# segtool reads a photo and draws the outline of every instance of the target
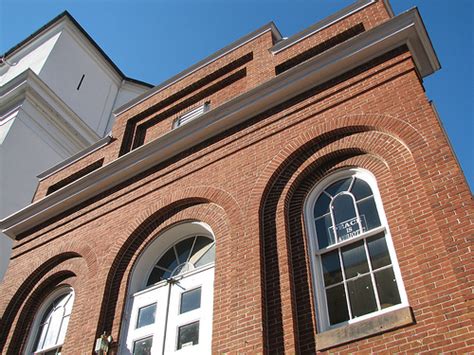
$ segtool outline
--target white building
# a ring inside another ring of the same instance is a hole
[[[46,176],[51,167],[67,159],[74,160],[74,156],[93,145],[101,145],[101,139],[107,140],[110,129],[114,121],[113,110],[139,95],[151,87],[149,84],[128,78],[115,65],[68,12],[64,12],[0,57],[0,219],[30,204],[39,178]],[[0,281],[8,264],[12,242],[4,235],[0,233]]]

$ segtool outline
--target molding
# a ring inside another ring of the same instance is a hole
[[[37,178],[41,181],[54,174],[61,170],[62,170],[78,161],[92,153],[109,144],[113,139],[112,135],[110,134],[91,145],[87,148],[70,157],[37,175]]]
[[[109,189],[199,143],[204,141],[289,99],[346,72],[404,44],[408,44],[412,52],[418,70],[424,77],[439,69],[439,64],[430,42],[422,39],[428,35],[415,8],[320,54],[271,79],[257,87],[205,113],[199,118],[173,130],[159,138],[130,152],[89,174],[0,221],[0,227],[9,237],[14,238],[19,234],[96,195],[101,192]]]
[[[272,21],[258,29],[242,37],[236,41],[209,56],[167,80],[157,86],[125,104],[113,111],[113,113],[117,116],[129,110],[135,106],[146,100],[150,97],[180,81],[202,68],[223,57],[255,39],[270,30],[275,40],[281,40],[282,36],[274,23]]]
[[[358,0],[358,1],[346,7],[316,23],[302,31],[290,37],[279,42],[273,46],[270,50],[273,54],[276,54],[287,49],[292,46],[317,33],[348,17],[357,12],[374,3],[379,0]]]
[[[38,110],[44,113],[41,118],[35,117],[35,121],[48,135],[52,135],[49,125],[53,126],[64,134],[71,143],[72,146],[76,146],[73,151],[81,150],[101,138],[42,81],[32,70],[28,69],[8,82],[0,88],[0,102],[2,107],[7,107],[13,103],[17,103],[22,101],[27,100]]]

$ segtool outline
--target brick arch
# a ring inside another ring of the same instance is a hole
[[[209,224],[215,234],[217,243],[216,260],[219,260],[216,267],[215,283],[228,284],[233,281],[230,260],[233,253],[231,245],[235,245],[238,237],[242,232],[242,221],[240,209],[232,196],[224,191],[209,187],[194,187],[177,192],[158,201],[154,205],[149,206],[130,223],[129,229],[122,238],[118,238],[112,250],[118,250],[109,261],[111,268],[108,274],[103,299],[97,331],[97,336],[105,331],[112,334],[115,340],[120,336],[121,317],[124,311],[128,281],[131,270],[139,255],[157,235],[171,226],[184,221],[201,221]],[[222,297],[225,301],[219,303],[219,307],[223,309],[231,307],[230,296]],[[213,320],[214,324],[221,322],[217,314],[224,313],[229,314],[229,310],[217,312]]]
[[[265,313],[272,322],[272,328],[267,326],[266,335],[269,342],[269,351],[292,351],[299,347],[298,343],[305,337],[298,330],[298,320],[295,302],[292,270],[290,256],[290,247],[287,233],[288,219],[283,218],[288,216],[288,198],[294,191],[296,178],[306,169],[328,169],[350,158],[368,155],[379,162],[377,164],[395,170],[414,171],[412,179],[419,179],[414,159],[406,144],[393,135],[375,130],[367,126],[352,126],[310,137],[314,132],[305,132],[282,149],[263,172],[253,191],[253,203],[260,203],[259,210],[260,221],[251,220],[252,227],[258,222],[265,255],[261,271],[265,277]],[[282,307],[281,300],[270,299],[269,294],[293,301],[291,307]],[[292,338],[293,334],[300,334],[298,338]],[[280,240],[274,237],[279,234]],[[262,198],[256,198],[260,193]]]
[[[25,311],[25,303],[32,293],[36,292],[43,279],[50,277],[51,274],[56,273],[69,272],[75,275],[82,274],[81,269],[87,271],[87,267],[84,262],[80,262],[80,266],[75,267],[71,265],[71,261],[76,260],[83,260],[81,255],[76,252],[65,252],[53,256],[36,268],[19,286],[11,297],[9,297],[10,301],[6,306],[0,325],[0,352],[8,342],[12,343],[12,338],[8,339],[12,327],[17,332],[18,327],[30,326],[27,324],[22,324],[18,322],[19,313]]]

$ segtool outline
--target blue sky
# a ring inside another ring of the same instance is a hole
[[[158,84],[224,46],[270,21],[274,21],[284,36],[290,36],[354,1],[344,0],[168,0],[0,0],[0,53],[4,52],[25,38],[64,10],[68,10],[126,75],[154,84]],[[428,97],[434,101],[446,130],[472,190],[474,183],[474,75],[473,71],[474,51],[473,35],[474,29],[474,0],[457,0],[453,2],[442,0],[391,0],[396,15],[417,5],[420,11],[442,66],[441,70],[425,79],[424,83]]]

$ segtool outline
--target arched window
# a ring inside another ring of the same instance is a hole
[[[74,293],[72,289],[68,287],[64,287],[57,290],[49,296],[40,308],[35,318],[33,325],[28,348],[27,353],[40,354],[60,354],[61,350],[66,334],[74,300]]]
[[[178,225],[159,235],[143,253],[138,260],[133,270],[130,285],[130,297],[123,328],[126,332],[122,347],[122,352],[131,354],[174,353],[185,354],[190,352],[206,354],[211,352],[214,263],[215,255],[215,241],[210,227],[201,222],[191,222]]]
[[[320,332],[345,324],[353,323],[366,318],[405,306],[407,302],[392,242],[374,176],[366,171],[354,169],[339,172],[328,177],[315,187],[308,199],[305,208],[305,219],[309,233],[313,276]]]

